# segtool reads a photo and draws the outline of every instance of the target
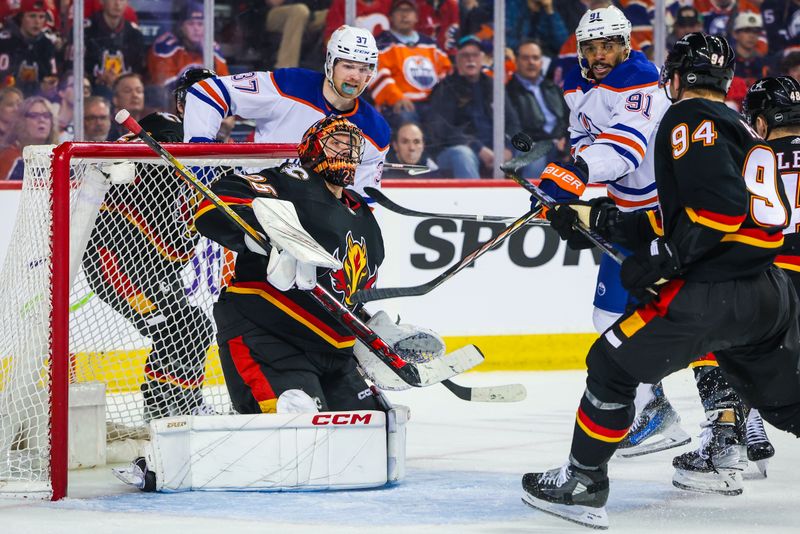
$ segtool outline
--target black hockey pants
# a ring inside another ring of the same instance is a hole
[[[218,330],[218,341],[221,363],[229,394],[236,411],[243,414],[264,413],[275,413],[278,396],[290,389],[300,389],[314,399],[320,411],[382,410],[372,391],[358,371],[354,357],[348,357],[336,352],[327,353],[303,349],[278,337],[276,332],[270,332],[256,325],[246,317],[249,302],[246,296],[223,292],[214,308],[214,315]]]
[[[587,386],[577,413],[571,452],[571,460],[579,466],[596,467],[608,461],[627,432],[634,418],[633,400],[638,383],[655,383],[670,374],[684,368],[699,356],[713,351],[725,377],[747,404],[759,410],[763,418],[778,428],[800,436],[800,329],[798,325],[798,299],[785,274],[776,267],[750,278],[714,283],[673,280],[662,286],[657,297],[651,302],[625,314],[593,344],[587,357]]]

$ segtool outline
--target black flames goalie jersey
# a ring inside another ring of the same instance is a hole
[[[800,288],[800,233],[800,205],[800,168],[800,136],[792,135],[768,141],[776,155],[778,172],[782,179],[789,205],[790,214],[790,223],[784,231],[784,245],[776,259],[775,264],[790,272],[791,278],[795,282],[795,286]]]
[[[663,118],[656,138],[655,175],[665,236],[677,246],[685,271],[683,278],[693,281],[723,281],[750,276],[768,269],[783,244],[783,230],[788,224],[789,212],[783,185],[777,173],[775,156],[771,148],[739,115],[723,103],[698,98],[679,101],[669,108]]]
[[[257,174],[243,176],[232,174],[223,177],[212,185],[212,190],[250,225],[257,229],[261,228],[250,205],[255,197],[274,197],[294,203],[301,225],[326,250],[342,262],[343,268],[337,271],[317,268],[317,282],[349,308],[353,308],[352,297],[356,291],[372,287],[376,282],[378,268],[384,258],[383,240],[378,224],[363,198],[352,190],[345,189],[341,199],[334,198],[321,177],[301,167],[288,163],[278,167],[266,169]],[[235,277],[226,289],[226,297],[236,302],[243,315],[260,327],[290,344],[308,351],[334,352],[343,351],[349,356],[356,339],[324,310],[306,292],[295,288],[282,292],[266,282],[268,257],[248,250],[244,241],[244,233],[208,201],[202,201],[195,215],[195,226],[200,233],[236,252]]]

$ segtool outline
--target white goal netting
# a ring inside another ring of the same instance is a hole
[[[131,148],[134,158],[104,157],[105,148],[99,145],[95,153],[70,159],[68,197],[55,200],[69,203],[69,255],[62,256],[52,234],[53,146],[26,147],[24,154],[25,170],[17,217],[0,278],[0,495],[52,495],[51,480],[54,448],[64,446],[63,436],[53,436],[51,393],[54,385],[97,381],[105,384],[107,435],[110,441],[144,437],[146,421],[152,418],[208,411],[229,412],[230,406],[217,354],[212,306],[232,268],[232,254],[195,233],[192,214],[200,197],[141,145]],[[238,154],[207,156],[198,151],[180,159],[208,184],[223,173],[240,168],[263,168],[276,164],[281,151],[245,154],[239,144]],[[111,186],[92,168],[121,160],[135,161],[135,182]],[[51,339],[57,321],[68,321],[68,354],[54,354]],[[68,313],[61,317],[53,303],[54,285],[67,283],[69,288]],[[51,363],[57,358],[68,358],[66,377]],[[52,273],[68,268],[70,275],[59,278]]]

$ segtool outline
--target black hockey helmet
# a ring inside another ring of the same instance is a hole
[[[176,105],[185,105],[186,95],[189,88],[196,83],[205,79],[216,76],[216,73],[212,70],[204,68],[190,68],[183,72],[176,83],[174,93]]]
[[[667,57],[661,72],[661,84],[666,87],[675,72],[679,73],[683,87],[691,89],[704,88],[719,91],[723,94],[727,93],[733,78],[735,54],[728,42],[723,37],[710,35],[700,32],[686,34],[674,44]]]
[[[794,78],[787,76],[780,76],[760,79],[749,88],[743,103],[742,112],[751,126],[755,125],[756,119],[759,115],[764,117],[769,129],[792,125],[800,125],[800,84]]]

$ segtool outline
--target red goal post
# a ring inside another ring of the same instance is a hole
[[[0,495],[35,496],[59,500],[67,495],[69,387],[72,370],[70,361],[77,349],[70,346],[70,264],[76,270],[77,261],[71,261],[70,239],[75,240],[76,200],[89,165],[105,162],[132,161],[137,163],[137,180],[158,180],[170,173],[163,162],[142,143],[65,143],[55,147],[27,147],[24,156],[26,166],[19,211],[0,281],[6,310],[0,340],[0,454],[6,461],[0,460]],[[264,168],[284,159],[296,157],[296,144],[164,144],[165,148],[189,166],[197,166],[212,176],[215,168]],[[16,330],[36,330],[39,310],[45,339],[19,342]],[[139,227],[159,234],[147,225],[157,218],[174,227],[176,218],[155,212],[145,216]],[[111,312],[105,311],[92,319],[106,330],[113,330]],[[47,273],[29,283],[23,278],[43,264],[48,265]],[[41,398],[47,406],[38,408],[27,406]],[[27,362],[34,362],[30,369],[23,369]],[[40,250],[35,249],[37,240],[42,241]],[[42,419],[34,423],[25,417]],[[136,222],[135,218],[126,214],[129,221]],[[125,409],[115,407],[115,414]]]

